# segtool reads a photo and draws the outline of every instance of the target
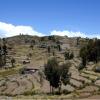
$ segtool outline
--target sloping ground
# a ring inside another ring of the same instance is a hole
[[[65,85],[67,86],[62,85],[62,90],[68,90],[69,92],[73,92],[75,89],[75,87],[70,84]]]
[[[71,94],[58,96],[57,97],[55,96],[46,96],[45,94],[42,96],[38,94],[39,95],[30,96],[24,97],[26,96],[21,96],[18,98],[22,97],[20,98],[52,98],[50,99],[55,98],[60,98],[58,99],[65,98],[72,98],[70,99],[75,98],[79,99],[82,98],[96,98],[100,97],[98,95],[93,97],[91,97],[92,95],[100,93],[99,91],[100,89],[100,79],[94,81],[96,82],[92,83],[91,79],[95,79],[94,77],[98,78],[99,76],[100,75],[90,71],[88,71],[80,73],[79,71],[78,73],[78,71],[74,65],[71,65],[73,66],[69,69],[71,69],[72,77],[70,81],[70,84],[66,85],[67,86],[62,86],[62,90],[67,90],[71,92]],[[27,92],[37,90],[38,90],[39,93],[48,93],[50,91],[49,88],[49,84],[44,78],[43,83],[43,84],[41,87],[40,80],[40,79],[38,75],[38,72],[37,72],[33,74],[17,75],[17,74],[4,79],[4,78],[0,80],[0,94],[5,95],[16,95],[20,94],[24,95],[26,91]],[[81,73],[83,73],[85,74],[84,75],[85,76],[81,76],[79,75],[83,75],[83,74]],[[88,75],[90,77],[85,77]],[[94,78],[89,78],[92,77]]]
[[[100,79],[95,81],[95,85],[99,86],[100,88]]]
[[[14,90],[18,88],[18,86],[16,82],[9,82],[9,80],[6,84],[6,88],[7,87],[2,93],[2,94],[6,94],[13,93]]]
[[[14,95],[23,94],[24,92],[32,90],[34,88],[34,84],[36,85],[38,83],[36,82],[36,84],[35,83],[35,81],[37,81],[36,78],[34,75],[27,76],[29,75],[23,76],[19,75],[15,75],[14,77],[13,75],[13,79],[11,75],[11,79],[9,76],[9,78],[7,81],[3,81],[7,79],[5,79],[0,81],[1,85],[0,86],[0,94],[5,95],[3,94],[7,95],[5,94],[10,95]],[[32,78],[33,76],[33,80]]]
[[[96,73],[92,71],[89,65],[88,66],[87,70],[84,70],[80,72],[79,73],[78,69],[77,69],[80,63],[80,60],[76,58],[75,58],[72,60],[69,61],[73,64],[72,65],[70,68],[70,72],[72,76],[71,75],[70,83],[65,86],[62,86],[62,90],[66,90],[70,92],[72,92],[71,93],[67,95],[55,96],[49,96],[45,94],[50,91],[49,86],[49,82],[45,80],[45,78],[43,79],[43,83],[41,83],[40,79],[40,75],[39,77],[38,72],[31,74],[31,73],[29,74],[21,75],[17,73],[15,73],[9,76],[5,75],[6,77],[2,79],[0,79],[0,93],[1,95],[16,96],[20,95],[23,97],[21,98],[28,98],[21,95],[33,95],[35,95],[30,98],[57,98],[85,98],[93,95],[96,94],[100,93],[100,73]],[[17,59],[18,61],[17,62],[21,60],[22,59],[24,59],[29,52],[30,51],[33,55],[31,59],[31,60],[30,64],[25,65],[26,67],[31,68],[38,68],[38,69],[46,63],[47,59],[51,56],[52,56],[52,53],[48,54],[47,53],[46,49],[40,49],[34,48],[34,50],[33,51],[29,49],[29,46],[18,46],[20,47],[15,47],[16,51],[19,54],[15,54],[15,56],[19,59]],[[62,53],[56,52],[56,56],[60,63],[64,61],[64,57]],[[37,95],[35,94],[37,91]],[[94,66],[95,65],[91,66],[94,67]],[[39,95],[42,94],[44,95]]]
[[[87,98],[87,99],[91,99],[92,100],[92,99],[97,100],[99,100],[100,98],[100,94],[96,95],[94,95]],[[97,98],[98,99],[96,99],[96,98]]]

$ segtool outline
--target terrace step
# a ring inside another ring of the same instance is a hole
[[[80,75],[90,80],[95,80],[99,77],[92,75],[86,74],[82,72]]]
[[[76,80],[72,79],[70,79],[70,84],[75,87],[78,88],[82,87],[83,86],[82,82],[80,82]]]

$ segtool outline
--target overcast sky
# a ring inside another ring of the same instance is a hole
[[[96,37],[100,38],[100,0],[0,0],[0,37],[5,37],[17,35],[20,33],[26,34],[43,36],[46,35],[65,35],[73,37],[73,36],[90,37]]]

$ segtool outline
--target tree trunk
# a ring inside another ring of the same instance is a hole
[[[54,87],[52,87],[52,94],[54,94]]]
[[[50,84],[50,95],[52,92],[52,88]]]
[[[59,90],[59,94],[61,94],[61,86],[60,84],[58,88]]]
[[[13,64],[12,62],[12,66],[13,68]]]

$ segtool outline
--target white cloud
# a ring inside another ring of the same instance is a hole
[[[51,35],[57,35],[62,36],[75,37],[80,37],[87,38],[85,37],[93,38],[97,37],[95,38],[100,38],[100,34],[95,34],[89,35],[88,33],[88,35],[84,33],[80,32],[75,32],[66,30],[62,31],[58,31],[55,30],[51,31]]]
[[[95,37],[99,39],[100,39],[100,34],[94,34],[87,36],[90,38],[95,38]]]
[[[79,32],[67,31],[68,30],[62,31],[57,31],[55,30],[51,32],[51,35],[56,35],[65,36],[65,35],[69,37],[78,37],[78,36],[82,37],[86,37],[87,36],[83,33]]]
[[[0,37],[8,37],[18,35],[21,33],[31,35],[43,36],[45,35],[41,33],[36,31],[30,26],[22,26],[24,25],[15,26],[15,25],[2,22],[0,22]]]
[[[13,36],[18,35],[21,33],[31,35],[43,36],[47,34],[45,34],[41,33],[35,30],[30,26],[26,26],[22,25],[15,26],[15,25],[3,22],[0,22],[0,37],[9,37]],[[100,34],[91,34],[93,35],[86,34],[82,32],[78,31],[80,32],[76,32],[67,30],[61,31],[54,30],[50,32],[50,35],[54,35],[65,36],[65,35],[69,37],[82,37],[86,38],[84,37],[94,38],[95,37],[100,38]]]

